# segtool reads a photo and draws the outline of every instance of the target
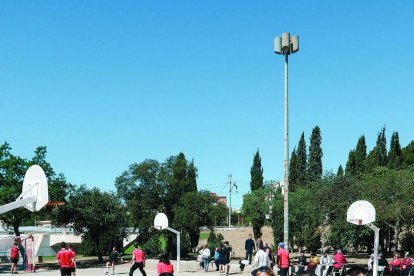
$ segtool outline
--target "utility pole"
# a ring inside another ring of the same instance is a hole
[[[233,183],[232,180],[232,176],[230,173],[229,178],[229,211],[228,220],[228,224],[229,230],[231,227],[231,199],[232,191],[235,186],[236,190],[237,192],[237,186],[234,181]]]

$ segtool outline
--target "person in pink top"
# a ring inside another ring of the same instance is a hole
[[[146,272],[144,271],[145,263],[145,256],[144,252],[140,249],[138,247],[138,243],[134,244],[135,249],[133,251],[133,256],[131,262],[133,264],[130,269],[129,276],[133,276],[134,271],[138,268],[139,268],[143,276],[146,276]]]
[[[337,252],[334,256],[334,262],[333,266],[335,269],[339,269],[343,267],[346,262],[346,259],[342,253],[342,251],[341,250],[337,250]]]
[[[390,275],[393,276],[398,276],[400,275],[401,259],[399,254],[397,252],[394,256],[393,260],[390,263]]]
[[[174,270],[172,263],[169,260],[168,255],[169,254],[165,253],[160,256],[159,264],[158,262],[157,267],[157,272],[158,276],[173,276]]]

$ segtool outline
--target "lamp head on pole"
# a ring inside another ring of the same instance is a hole
[[[291,34],[286,32],[282,34],[282,37],[276,37],[274,40],[274,51],[276,54],[285,55],[290,55],[291,53],[295,53],[300,50],[299,49],[299,36],[295,35],[296,36],[291,36],[289,35]]]

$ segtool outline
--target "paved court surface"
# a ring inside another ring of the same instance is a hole
[[[191,276],[197,275],[210,276],[219,276],[218,271],[215,271],[215,267],[209,266],[209,270],[207,273],[203,270],[197,269],[197,261],[181,261],[180,272],[175,272],[174,275]],[[98,267],[94,268],[76,269],[76,276],[104,276],[104,270],[107,269],[103,266]],[[230,275],[241,275],[248,276],[250,275],[251,267],[247,266],[242,274],[240,270],[238,260],[231,261]],[[48,270],[40,269],[33,273],[26,273],[20,272],[18,273],[26,275],[31,274],[37,276],[49,276],[53,275],[60,276],[60,270]],[[147,260],[145,270],[148,276],[156,276],[156,265],[158,261],[150,259],[152,260]],[[115,275],[123,276],[127,276],[129,273],[130,263],[126,263],[116,266],[115,271]],[[134,273],[134,276],[142,276],[138,268]],[[11,275],[9,271],[6,273],[1,273],[0,275]],[[172,262],[176,271],[176,262],[172,260]],[[111,268],[108,275],[112,275]]]

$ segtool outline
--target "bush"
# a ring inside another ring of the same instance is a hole
[[[223,235],[221,234],[216,235],[213,229],[211,229],[207,240],[208,247],[212,250],[215,250],[217,247],[224,239]]]
[[[147,242],[146,242],[142,245],[142,249],[145,253],[148,256],[157,257],[162,253],[162,249],[160,240],[158,236],[150,238]]]

